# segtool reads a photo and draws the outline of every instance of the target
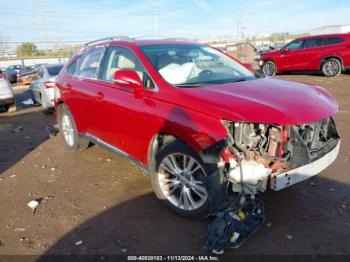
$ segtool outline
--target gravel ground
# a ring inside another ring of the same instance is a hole
[[[207,226],[211,219],[201,220],[186,220],[169,213],[162,203],[157,200],[152,192],[149,178],[128,162],[97,146],[92,146],[88,150],[76,153],[68,151],[60,133],[56,136],[49,135],[51,127],[55,124],[54,118],[41,112],[40,107],[24,106],[21,102],[28,98],[27,86],[15,86],[18,112],[0,114],[0,196],[1,200],[0,219],[0,254],[134,254],[205,254],[202,248]],[[327,78],[316,75],[305,75],[299,74],[280,77],[326,87],[337,99],[342,108],[335,118],[342,140],[341,152],[335,163],[317,177],[279,192],[267,192],[266,211],[271,223],[263,228],[240,249],[227,252],[231,254],[321,254],[325,255],[338,254],[350,254],[350,188],[349,168],[350,148],[349,137],[350,115],[350,75],[346,74],[335,78]],[[27,206],[27,202],[39,198],[43,200],[34,213]]]

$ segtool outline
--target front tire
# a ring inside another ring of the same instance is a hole
[[[337,59],[333,58],[329,58],[331,59],[328,59],[322,64],[321,69],[322,73],[326,76],[328,77],[332,77],[340,75],[342,68],[341,62]]]
[[[268,61],[264,62],[261,68],[261,71],[267,76],[274,76],[276,73],[276,66],[274,62],[272,61]]]
[[[174,213],[180,216],[188,218],[202,218],[208,215],[210,210],[210,206],[209,195],[205,184],[202,180],[209,174],[203,162],[198,154],[189,146],[181,141],[176,140],[165,145],[157,152],[154,163],[152,165],[151,178],[153,189],[158,199],[163,200],[169,209]]]
[[[89,144],[89,140],[81,136],[77,131],[76,125],[73,117],[69,110],[66,106],[62,104],[59,108],[59,124],[60,130],[62,133],[65,141],[69,149],[74,150],[83,150],[87,148]]]

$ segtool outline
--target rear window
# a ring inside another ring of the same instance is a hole
[[[58,75],[63,66],[64,65],[58,65],[60,66],[55,66],[47,67],[47,72],[48,70],[49,75],[53,76]]]
[[[305,40],[305,43],[304,48],[310,48],[323,46],[324,42],[324,38],[312,38],[314,39],[309,39]]]
[[[28,71],[36,69],[35,68],[35,66],[27,66],[22,69],[24,70],[28,70]]]
[[[337,37],[327,37],[325,40],[325,45],[333,45],[341,43],[345,41],[343,38]]]

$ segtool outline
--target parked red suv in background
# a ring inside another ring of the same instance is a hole
[[[259,64],[263,73],[268,76],[272,76],[278,73],[289,71],[321,71],[326,76],[337,76],[343,71],[350,68],[350,34],[331,34],[329,35],[321,35],[305,37],[296,39],[277,51],[262,54],[260,59]]]
[[[90,142],[98,144],[130,160],[151,176],[152,185],[157,197],[165,202],[171,210],[182,216],[193,217],[203,217],[228,205],[229,199],[239,192],[250,194],[261,193],[268,189],[279,190],[304,180],[320,172],[334,161],[339,151],[340,141],[332,117],[338,110],[338,103],[324,88],[278,79],[259,77],[232,58],[209,46],[194,42],[161,40],[112,39],[88,44],[71,57],[56,79],[57,84],[55,105],[58,122],[66,144],[73,150],[86,149]]]

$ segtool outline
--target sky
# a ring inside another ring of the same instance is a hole
[[[302,1],[276,0],[229,0],[223,1],[215,0],[112,0],[0,0],[0,41],[37,41],[70,42],[77,41],[84,42],[103,37],[119,35],[127,35],[133,37],[148,38],[157,36],[163,38],[178,37],[204,39],[209,39],[225,37],[230,38],[236,38],[238,33],[237,27],[240,22],[246,36],[288,31],[294,33],[304,32],[312,28],[325,25],[350,24],[350,1],[344,0],[306,0]]]

